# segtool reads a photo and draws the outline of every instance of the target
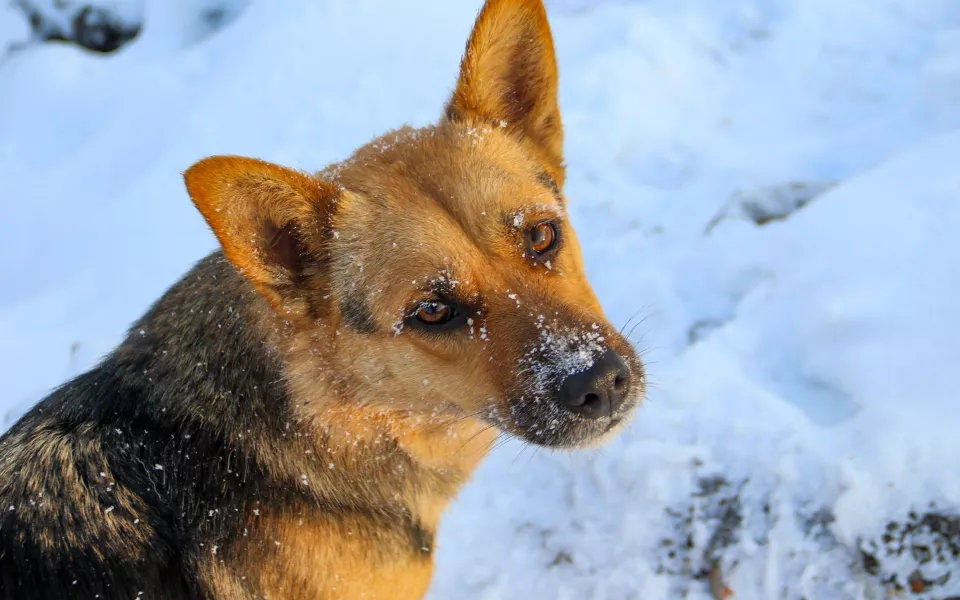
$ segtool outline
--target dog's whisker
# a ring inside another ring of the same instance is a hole
[[[635,323],[631,328],[629,332],[625,337],[628,339],[630,339],[637,328],[648,320],[651,315],[647,315]],[[642,338],[644,336],[641,336],[641,340]]]
[[[642,312],[643,308],[642,306],[641,308],[631,315],[628,319],[619,330],[619,333],[622,335],[626,327],[630,325],[630,323]]]
[[[535,458],[542,447],[540,446],[534,446],[533,451],[528,459],[526,464],[525,466],[529,467],[531,461]]]
[[[490,424],[485,426],[473,435],[465,442],[463,444],[458,450],[458,452],[461,451],[468,445],[477,437],[495,427],[496,426],[492,424]]]
[[[503,447],[509,443],[515,438],[507,434],[501,434],[496,441],[491,450],[491,451],[495,451]]]
[[[523,454],[531,445],[524,442],[521,447],[517,454],[511,463],[510,468],[511,470],[515,466],[517,461]]]

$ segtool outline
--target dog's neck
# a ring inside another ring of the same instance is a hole
[[[297,335],[302,330],[296,316],[285,318],[266,312],[261,327],[282,356],[291,412],[299,424],[315,441],[315,453],[323,458],[318,463],[321,470],[338,471],[339,477],[354,478],[355,487],[366,488],[369,481],[376,480],[378,489],[392,489],[394,503],[398,501],[431,531],[435,531],[442,511],[487,453],[499,433],[496,429],[450,405],[444,410],[404,409],[401,402],[383,403],[374,386],[365,385],[342,375],[337,358],[336,327],[319,327],[314,319],[310,324],[311,335]],[[295,460],[289,464],[296,469],[308,469],[307,465]],[[317,335],[316,331],[330,331],[329,340]]]
[[[500,432],[486,423],[467,415],[451,404],[443,410],[410,408],[406,402],[383,403],[374,385],[360,381],[343,366],[337,324],[323,323],[324,311],[310,310],[277,312],[236,274],[223,274],[240,286],[246,299],[245,318],[249,318],[254,340],[238,340],[238,344],[258,345],[257,353],[266,353],[264,360],[276,360],[284,392],[282,402],[273,409],[284,412],[289,421],[289,445],[259,444],[256,451],[278,471],[286,471],[293,481],[336,481],[336,487],[366,493],[386,493],[393,496],[379,499],[380,505],[397,503],[433,532],[443,510],[487,453]],[[320,488],[313,491],[323,497],[325,492],[321,484],[310,484]],[[229,264],[221,263],[221,269],[233,269]]]

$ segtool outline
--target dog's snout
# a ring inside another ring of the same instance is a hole
[[[619,354],[611,350],[602,356],[587,370],[567,376],[561,385],[559,392],[559,401],[567,409],[581,416],[592,419],[611,416],[616,412],[627,396],[630,386],[630,369]]]

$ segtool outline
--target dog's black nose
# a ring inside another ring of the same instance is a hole
[[[593,419],[613,415],[625,399],[629,389],[630,377],[629,368],[619,354],[610,349],[587,370],[570,375],[563,381],[559,391],[559,402],[569,410],[584,417]]]

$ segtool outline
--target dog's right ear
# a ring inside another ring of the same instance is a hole
[[[471,116],[479,117],[491,124],[499,124],[522,137],[533,141],[540,149],[553,177],[560,183],[563,178],[563,133],[558,101],[558,72],[553,41],[543,0],[486,0],[476,22],[461,63],[460,78],[446,109],[446,117],[455,122]]]
[[[201,160],[185,172],[184,176],[189,195],[217,237],[227,257],[277,309],[283,306],[287,295],[294,293],[306,266],[320,261],[325,230],[340,192],[337,186],[307,174],[256,159],[232,156],[218,156]]]

